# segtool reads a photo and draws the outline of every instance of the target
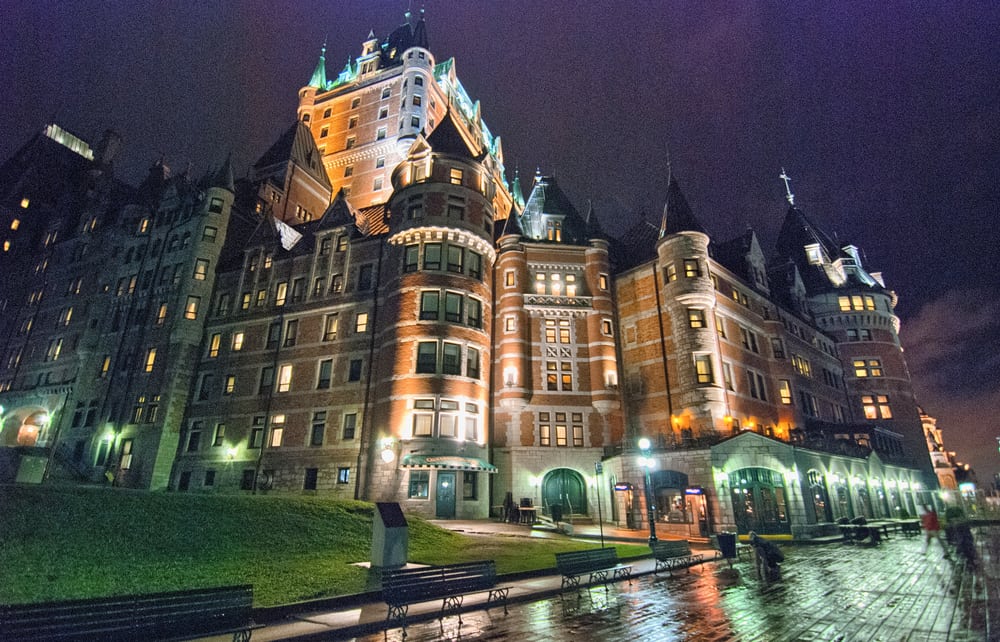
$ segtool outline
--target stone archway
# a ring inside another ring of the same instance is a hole
[[[571,514],[584,515],[588,514],[586,490],[586,482],[582,475],[572,469],[560,468],[548,472],[543,479],[542,488],[543,509],[547,513],[551,513],[550,506],[559,505],[563,514]]]
[[[787,508],[787,497],[782,476],[778,471],[764,468],[746,468],[730,473],[729,478],[735,519],[738,533],[745,534],[753,531],[759,534],[787,534],[791,532]]]

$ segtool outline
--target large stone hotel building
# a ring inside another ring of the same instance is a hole
[[[3,283],[0,334],[0,477],[27,482],[55,479],[182,492],[312,492],[332,497],[399,502],[409,511],[440,518],[484,518],[506,503],[531,503],[544,515],[569,514],[643,527],[648,487],[661,528],[685,535],[725,529],[805,535],[841,517],[913,514],[918,493],[938,486],[900,343],[894,293],[862,263],[859,248],[834,242],[796,207],[792,195],[775,251],[765,253],[752,230],[726,240],[709,236],[671,176],[660,221],[640,221],[620,239],[603,233],[597,212],[578,210],[552,177],[537,174],[528,185],[505,170],[501,143],[459,81],[454,60],[437,61],[428,45],[424,21],[411,17],[383,40],[370,34],[357,57],[335,75],[326,68],[325,46],[308,85],[300,91],[296,120],[238,183],[228,162],[200,180],[157,163],[139,188],[120,182],[111,170],[120,142],[111,131],[95,147],[52,124],[0,168]],[[652,441],[642,460],[636,444],[641,436]]]

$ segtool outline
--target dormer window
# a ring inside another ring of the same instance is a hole
[[[811,244],[804,247],[808,263],[811,265],[818,265],[822,264],[822,253],[819,244]]]
[[[561,241],[561,221],[548,221],[546,226],[547,230],[546,236],[548,240],[557,242]]]

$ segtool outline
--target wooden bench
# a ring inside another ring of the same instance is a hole
[[[254,629],[261,627],[251,620],[253,591],[250,585],[68,601],[0,606],[0,640],[63,642],[131,642],[139,640],[185,640],[232,633],[234,642],[248,642]]]
[[[555,554],[558,571],[563,575],[561,585],[563,589],[568,585],[580,589],[580,579],[584,574],[588,574],[588,585],[597,582],[608,584],[610,573],[612,582],[625,579],[631,582],[631,565],[621,565],[615,548],[601,548],[559,553]]]
[[[398,619],[406,638],[406,621],[409,605],[441,598],[442,604],[438,619],[457,613],[461,627],[461,609],[465,595],[480,592],[488,592],[486,609],[495,603],[502,604],[506,614],[509,587],[497,587],[497,578],[494,561],[489,560],[446,565],[384,571],[382,578],[382,597],[388,606],[387,623],[391,625],[392,619]]]
[[[688,540],[662,540],[651,543],[651,547],[655,563],[654,574],[664,569],[668,570],[672,576],[672,570],[684,567],[690,574],[690,567],[695,564],[701,564],[704,560],[704,554],[698,553],[692,553]]]

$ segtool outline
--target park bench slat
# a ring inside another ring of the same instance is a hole
[[[581,575],[588,574],[588,584],[594,583],[595,579],[606,585],[609,580],[609,573],[612,581],[622,579],[631,580],[631,566],[621,564],[615,548],[601,548],[560,553],[556,553],[556,559],[557,567],[562,576],[561,588],[570,585],[579,589]]]
[[[258,627],[252,623],[252,585],[173,592],[4,606],[0,607],[0,638],[30,641],[92,640],[109,641],[147,639],[184,639],[232,633],[234,640],[249,640],[252,630]]]
[[[655,561],[654,574],[663,569],[669,570],[671,576],[674,569],[685,567],[690,574],[690,566],[704,562],[704,554],[698,553],[693,553],[687,540],[663,540],[651,543],[651,547]]]

